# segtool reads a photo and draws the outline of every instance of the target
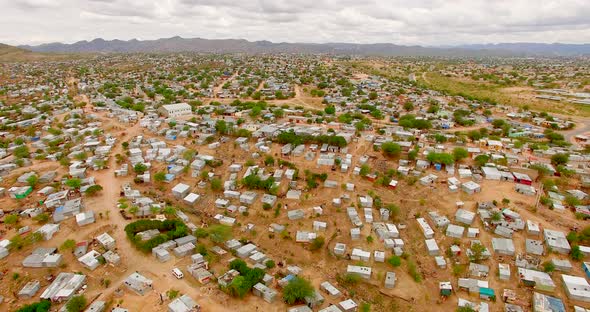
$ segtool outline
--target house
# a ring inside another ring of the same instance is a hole
[[[551,276],[544,272],[522,268],[518,268],[518,272],[519,280],[526,286],[533,287],[541,291],[554,292],[556,286],[551,277]]]
[[[440,250],[438,245],[435,239],[428,239],[426,240],[425,241],[426,248],[427,250],[429,255],[434,256],[436,256],[440,254]]]
[[[253,292],[256,296],[260,297],[264,300],[269,303],[273,303],[278,294],[277,290],[272,289],[261,283],[257,283],[253,288]]]
[[[184,116],[188,116],[192,115],[192,109],[190,105],[186,103],[179,103],[175,104],[172,104],[162,105],[158,110],[159,113],[164,116],[170,118],[172,118]]]
[[[324,291],[331,296],[335,297],[339,297],[341,294],[341,292],[335,287],[330,283],[327,281],[325,281],[320,284],[320,289]]]
[[[92,271],[97,268],[100,264],[100,263],[97,259],[100,255],[101,254],[94,250],[91,250],[91,251],[79,258],[78,259],[78,260],[83,266]]]
[[[352,312],[357,311],[358,307],[358,305],[351,299],[347,299],[347,300],[339,302],[339,306],[340,306],[343,312]]]
[[[168,312],[197,312],[201,311],[201,306],[195,302],[192,298],[185,294],[175,299],[171,302],[168,305]]]
[[[124,284],[126,286],[133,291],[139,295],[143,296],[149,291],[153,290],[153,281],[145,277],[137,272],[134,272],[125,279]]]
[[[83,212],[76,214],[75,219],[76,217],[76,223],[79,225],[77,226],[82,226],[94,223],[95,221],[94,211],[85,211],[87,212]]]
[[[466,225],[470,225],[472,224],[475,217],[475,213],[462,209],[458,209],[455,215],[456,221],[462,223]]]
[[[38,280],[34,280],[29,282],[19,291],[18,295],[19,299],[29,299],[35,296],[35,295],[39,290],[41,286],[39,281]]]
[[[581,277],[562,274],[562,279],[564,287],[566,293],[570,299],[579,301],[590,302],[590,285],[585,278]]]
[[[551,250],[555,251],[562,254],[569,254],[571,249],[570,245],[564,233],[559,231],[544,229],[543,233],[545,242]]]
[[[502,280],[509,280],[511,275],[510,266],[509,264],[499,263],[498,266],[499,274],[499,279]]]
[[[109,250],[115,248],[115,240],[110,235],[105,232],[105,233],[102,234],[96,237],[96,239],[104,248]]]
[[[369,261],[371,256],[371,254],[369,251],[365,251],[359,248],[353,248],[352,252],[351,253],[351,259],[357,261]]]
[[[49,286],[45,290],[40,296],[41,299],[45,299],[50,300],[54,302],[62,302],[68,300],[75,295],[78,291],[85,283],[86,279],[86,275],[72,273],[61,272],[57,276]]]
[[[346,251],[346,244],[340,243],[336,243],[333,250],[335,255],[344,255]]]
[[[350,265],[348,265],[347,269],[347,273],[350,274],[355,274],[365,279],[370,279],[371,277],[371,268],[369,267]]]
[[[465,229],[464,227],[452,224],[449,224],[447,227],[446,234],[447,236],[455,238],[462,238]]]
[[[85,311],[86,312],[104,312],[106,308],[106,302],[104,301],[99,300],[92,302]]]
[[[494,252],[502,255],[506,255],[513,256],[515,253],[515,248],[512,239],[502,238],[492,238],[492,248]]]
[[[213,276],[214,275],[210,272],[204,267],[198,264],[192,264],[187,267],[188,272],[198,281],[202,284],[206,284],[210,282]]]
[[[387,272],[386,275],[384,284],[385,288],[390,289],[394,288],[395,284],[396,277],[395,272]]]
[[[558,298],[546,295],[536,292],[533,293],[532,306],[533,312],[566,312],[565,306],[562,300]]]
[[[424,218],[418,218],[416,219],[426,239],[430,239],[434,237],[434,232],[433,230]]]
[[[44,240],[50,240],[53,236],[58,231],[60,227],[59,224],[55,224],[49,223],[42,226],[34,232],[36,233],[40,233],[42,236]]]
[[[481,192],[481,186],[478,184],[472,181],[469,181],[462,184],[461,187],[464,192],[470,195],[474,194],[475,193]]]
[[[527,255],[528,254],[538,255],[540,256],[544,254],[544,250],[543,243],[542,241],[529,239],[527,238],[525,241],[525,246]]]
[[[183,199],[188,195],[190,191],[190,187],[187,185],[182,183],[178,183],[177,185],[172,188],[172,193],[175,198],[179,199]]]

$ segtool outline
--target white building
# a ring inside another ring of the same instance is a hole
[[[159,113],[166,117],[175,117],[191,115],[192,114],[192,110],[191,106],[186,103],[179,103],[175,104],[170,104],[161,106],[158,110]]]

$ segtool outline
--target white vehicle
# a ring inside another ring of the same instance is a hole
[[[172,270],[172,274],[178,279],[182,279],[184,276],[181,270],[177,268],[173,268]]]

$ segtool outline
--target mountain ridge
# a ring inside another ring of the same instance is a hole
[[[107,40],[100,38],[96,38],[90,41],[84,40],[69,44],[60,43],[56,42],[38,45],[22,45],[17,47],[35,52],[70,53],[162,53],[185,52],[218,53],[248,53],[252,54],[271,53],[335,54],[389,56],[508,56],[573,56],[590,55],[590,44],[534,43],[516,43],[474,44],[444,47],[426,47],[418,45],[407,46],[388,43],[357,44],[353,43],[294,43],[282,42],[276,43],[265,40],[261,41],[250,41],[243,39],[221,39],[183,38],[179,36],[149,40],[140,40],[136,39],[126,40]]]

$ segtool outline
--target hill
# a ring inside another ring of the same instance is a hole
[[[404,46],[387,43],[367,44],[335,43],[314,44],[310,43],[274,43],[267,41],[257,41],[253,42],[241,39],[221,39],[183,38],[177,37],[141,41],[135,39],[127,41],[119,40],[105,40],[100,38],[89,41],[81,41],[71,44],[56,43],[44,44],[36,46],[21,46],[23,48],[38,52],[83,53],[132,53],[136,52],[157,53],[183,52],[220,53],[248,53],[252,54],[269,53],[294,53],[317,54],[360,55],[395,56],[513,56],[505,51],[494,51],[457,48],[433,48],[418,46]]]
[[[438,47],[406,46],[387,43],[365,44],[341,43],[324,43],[320,44],[306,43],[275,43],[267,41],[249,41],[241,39],[220,39],[182,38],[178,36],[153,40],[106,40],[99,38],[89,41],[80,41],[72,44],[56,43],[45,44],[34,46],[21,46],[21,48],[36,52],[81,53],[132,53],[136,52],[155,53],[188,52],[215,53],[248,53],[252,54],[269,53],[339,54],[344,55],[408,56],[475,57],[500,56],[569,56],[590,55],[590,44],[573,44],[513,43],[464,45],[452,47]]]

